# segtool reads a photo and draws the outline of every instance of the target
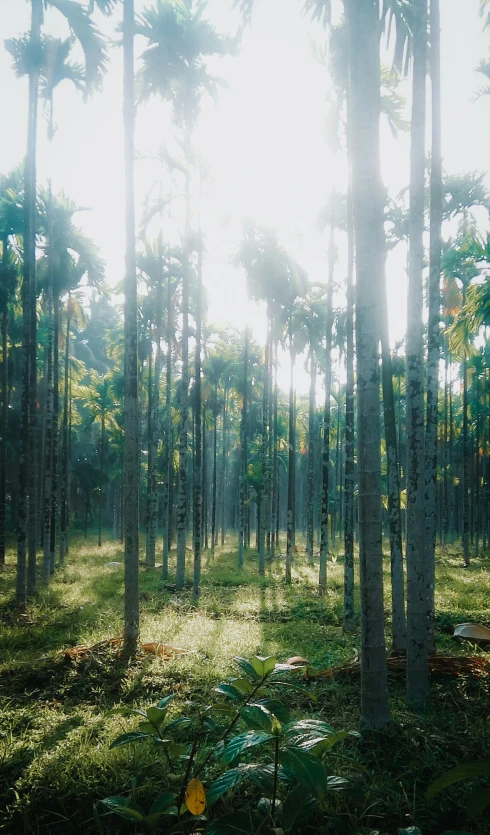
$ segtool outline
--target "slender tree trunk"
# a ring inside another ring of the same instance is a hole
[[[331,217],[329,252],[329,270],[326,305],[326,340],[325,363],[325,397],[323,423],[322,468],[321,524],[320,556],[319,567],[319,590],[321,595],[326,591],[327,583],[327,566],[329,543],[328,523],[329,517],[329,481],[330,459],[330,406],[331,384],[331,359],[333,316],[332,306],[335,259],[335,247],[333,222]]]
[[[425,546],[428,648],[429,652],[434,649],[434,598],[435,576],[435,549],[437,514],[437,433],[440,347],[440,284],[441,262],[442,191],[441,112],[440,70],[440,23],[439,0],[430,0],[430,36],[431,40],[430,59],[431,63],[432,141],[430,187],[430,262],[428,296],[428,340],[427,363],[426,425],[425,442]]]
[[[354,236],[352,206],[352,190],[349,182],[347,214],[348,255],[347,284],[346,357],[346,396],[345,419],[345,490],[344,539],[344,599],[343,628],[346,633],[353,630],[355,622],[354,605],[354,457],[355,453],[354,444],[354,288],[353,284],[354,268]]]
[[[189,284],[190,262],[189,246],[190,228],[190,176],[186,174],[186,199],[185,239],[184,256],[184,266],[182,277],[182,370],[180,390],[179,437],[179,486],[177,516],[177,549],[176,588],[183,588],[185,580],[185,567],[187,528],[187,492],[188,410],[189,368],[188,352],[189,346]],[[186,144],[187,152],[190,153],[190,135],[187,129]]]
[[[211,536],[211,546],[212,556],[214,557],[216,542],[216,526],[217,482],[217,425],[218,417],[217,413],[218,407],[218,389],[216,385],[215,390],[214,428],[213,426],[213,470],[212,493],[212,513]]]
[[[248,327],[246,327],[244,337],[243,387],[243,399],[240,432],[241,447],[240,464],[239,502],[238,543],[238,567],[243,568],[243,554],[245,542],[245,522],[247,470],[247,411],[248,377],[248,352],[249,336]]]
[[[309,402],[308,431],[308,459],[306,511],[307,515],[306,548],[308,563],[313,565],[314,531],[314,445],[315,423],[315,409],[316,405],[315,401],[316,387],[316,359],[314,350],[310,347],[310,379]]]
[[[172,436],[171,413],[172,353],[173,328],[172,319],[172,292],[171,277],[169,272],[167,288],[167,327],[166,340],[167,344],[166,365],[165,421],[164,434],[165,446],[163,468],[164,477],[162,506],[163,514],[162,570],[161,575],[165,581],[168,577],[168,562],[170,542],[170,517],[171,513],[170,494],[170,485],[173,473],[172,460]]]
[[[193,583],[192,595],[195,600],[199,597],[200,591],[202,544],[202,426],[201,419],[202,403],[201,380],[201,351],[202,329],[202,246],[200,246],[198,253],[197,279],[196,320],[195,376],[195,438],[193,496],[194,500],[193,509],[193,541],[194,550]]]
[[[426,541],[426,523],[424,505],[425,494],[424,425],[424,354],[422,309],[423,303],[425,164],[426,61],[427,23],[427,0],[414,0],[413,65],[409,234],[408,304],[407,315],[407,379],[406,386],[407,408],[407,528],[406,560],[407,564],[407,699],[414,707],[425,708],[428,697],[427,646]]]
[[[27,149],[24,176],[24,253],[22,294],[23,316],[23,329],[21,383],[21,399],[18,501],[17,569],[16,582],[16,605],[22,611],[26,604],[26,595],[34,595],[36,588],[36,529],[36,496],[36,414],[32,415],[32,406],[36,404],[36,371],[35,367],[36,351],[36,298],[37,292],[35,247],[36,243],[36,164],[38,96],[39,74],[38,69],[34,67],[29,74],[29,93],[27,139]],[[41,0],[31,0],[31,24],[30,41],[32,49],[36,49],[40,41],[43,11]],[[26,551],[28,551],[28,567],[26,579]]]
[[[60,303],[58,294],[54,292],[54,328],[53,359],[53,409],[52,432],[52,469],[51,502],[50,547],[50,553],[51,573],[54,573],[56,561],[56,541],[58,510],[58,443],[59,421],[59,348],[60,316]]]
[[[145,563],[148,568],[155,568],[155,559],[158,513],[157,472],[157,445],[158,423],[158,400],[160,369],[159,357],[155,359],[155,367],[152,373],[152,341],[150,335],[150,347],[148,361],[148,469],[147,492],[147,520],[146,543],[146,556]],[[160,330],[157,323],[158,333],[155,333],[156,349],[158,355],[160,351]],[[156,320],[161,319],[161,304],[157,303]],[[156,293],[160,293],[159,288]]]
[[[66,551],[67,528],[68,482],[68,469],[69,465],[68,452],[68,427],[69,383],[70,331],[70,324],[71,302],[69,297],[67,308],[66,339],[64,369],[64,391],[63,414],[62,437],[61,477],[60,492],[60,529],[59,552],[59,563],[61,566],[64,562]]]
[[[447,346],[445,346],[444,357],[444,424],[443,447],[443,536],[442,543],[444,547],[447,543],[449,528],[449,501],[448,478],[448,359]]]
[[[278,407],[278,381],[277,372],[278,368],[277,355],[277,340],[274,345],[274,395],[272,426],[271,427],[273,448],[272,475],[272,518],[271,522],[272,528],[271,557],[275,557],[275,549],[280,549],[279,536],[279,519],[278,496],[278,478],[277,433]]]
[[[52,484],[53,450],[53,350],[54,342],[53,287],[53,276],[52,267],[48,267],[48,283],[46,303],[48,323],[48,337],[46,346],[47,358],[46,394],[45,411],[45,450],[43,505],[43,551],[42,576],[45,583],[49,582],[51,571],[50,540],[51,522]],[[51,261],[51,253],[47,256]],[[52,231],[50,235],[52,241]]]
[[[98,514],[98,547],[100,548],[102,544],[102,512],[103,490],[104,467],[105,461],[105,417],[103,414],[101,422],[100,447],[99,452],[99,462],[100,466],[99,475],[99,491]]]
[[[1,331],[2,353],[1,379],[2,403],[0,434],[0,566],[5,565],[6,523],[6,497],[7,475],[7,445],[8,423],[8,299],[5,297],[5,303],[1,313]],[[3,239],[2,266],[6,271],[8,263],[8,239]]]
[[[462,365],[463,388],[462,444],[463,449],[462,488],[462,534],[463,556],[464,567],[468,567],[470,563],[469,542],[469,499],[470,465],[469,446],[468,439],[469,435],[468,430],[468,400],[467,369],[467,353],[465,347]],[[463,305],[465,300],[465,294],[463,290]]]
[[[349,37],[350,87],[352,152],[352,187],[356,249],[356,317],[359,499],[359,542],[361,593],[361,718],[363,726],[381,729],[389,720],[383,612],[382,530],[380,423],[378,376],[378,319],[377,306],[381,291],[385,257],[383,218],[383,195],[380,166],[380,138],[379,134],[380,102],[379,6],[377,2],[347,0],[345,5]]]
[[[260,522],[258,526],[258,568],[259,574],[263,574],[265,570],[265,560],[267,501],[268,479],[268,381],[268,367],[270,344],[270,314],[268,310],[267,336],[266,341],[264,361],[263,395],[262,410],[261,466],[260,491],[257,508]]]
[[[221,508],[221,546],[224,546],[225,542],[226,528],[226,501],[225,497],[227,492],[226,475],[226,460],[227,438],[227,426],[228,404],[228,388],[225,384],[224,393],[223,422],[222,451],[222,485]]]
[[[123,480],[125,541],[124,602],[124,648],[127,655],[134,654],[139,634],[139,466],[138,347],[136,258],[135,237],[134,180],[134,140],[135,118],[134,77],[134,0],[124,0],[123,11],[124,91],[125,172],[126,248],[126,271],[124,285],[125,296],[124,309],[124,476]]]
[[[480,398],[479,373],[477,369],[475,372],[475,407],[476,411],[475,418],[475,463],[474,494],[474,550],[473,552],[475,557],[479,557],[479,545],[481,521],[480,516],[480,457],[479,453],[480,443],[480,420],[479,418]]]
[[[203,469],[202,478],[203,486],[202,490],[203,498],[203,525],[204,547],[206,551],[209,549],[208,518],[208,453],[207,444],[206,421],[206,409],[203,405],[202,415],[203,433]]]
[[[287,537],[286,564],[286,583],[290,584],[292,567],[294,542],[294,503],[295,481],[295,413],[294,390],[294,363],[295,359],[293,343],[293,335],[292,316],[290,313],[289,318],[289,335],[290,369],[289,408],[289,420],[288,443],[289,448],[288,461]]]

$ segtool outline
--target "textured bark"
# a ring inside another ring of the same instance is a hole
[[[46,303],[46,308],[48,323],[48,337],[45,349],[47,356],[45,385],[46,389],[45,412],[44,480],[42,517],[43,533],[43,547],[42,578],[45,583],[49,582],[51,571],[50,540],[51,520],[52,484],[53,450],[53,345],[54,341],[53,302],[53,278],[52,269],[48,267],[48,283]],[[52,258],[48,253],[48,259]]]
[[[70,317],[71,307],[70,298],[68,300],[66,330],[65,358],[64,363],[64,390],[62,436],[61,471],[60,496],[60,528],[59,551],[59,564],[62,565],[65,559],[67,538],[68,482],[68,469],[69,465],[68,450],[69,377],[70,337]]]
[[[182,588],[185,581],[185,566],[187,527],[187,490],[188,408],[189,368],[188,354],[189,332],[189,274],[190,268],[189,253],[190,215],[190,185],[189,176],[186,176],[186,209],[184,263],[182,278],[182,371],[180,389],[179,420],[179,479],[177,517],[177,550],[176,583],[177,588]]]
[[[168,562],[170,539],[170,516],[171,512],[170,497],[170,485],[173,471],[171,458],[172,446],[171,403],[172,363],[172,345],[173,335],[172,312],[172,295],[171,278],[169,273],[167,287],[167,316],[166,339],[167,344],[166,365],[165,423],[164,430],[164,438],[165,442],[163,467],[164,477],[162,502],[163,522],[162,567],[161,575],[164,580],[168,578]]]
[[[333,314],[332,307],[334,270],[335,264],[335,252],[333,224],[331,222],[329,253],[329,269],[326,304],[326,341],[325,364],[325,397],[323,421],[322,466],[321,523],[319,573],[319,587],[320,593],[325,593],[327,584],[327,564],[329,544],[328,522],[329,516],[329,481],[330,459],[330,420],[331,362]]]
[[[430,181],[430,262],[428,296],[428,332],[425,455],[425,553],[428,643],[428,651],[434,650],[434,597],[435,575],[435,549],[437,514],[437,437],[440,343],[440,293],[442,205],[443,201],[442,186],[441,113],[440,66],[440,19],[439,0],[430,0],[430,30],[431,46],[430,53],[432,128],[431,168]]]
[[[195,360],[195,434],[194,457],[193,506],[193,546],[194,552],[193,575],[193,588],[192,593],[194,600],[198,598],[200,591],[202,540],[202,429],[201,363],[202,309],[202,246],[198,253],[196,313],[196,337]]]
[[[241,451],[240,460],[239,506],[238,537],[238,568],[243,567],[243,555],[245,544],[246,485],[247,481],[247,406],[248,392],[248,358],[249,336],[248,328],[246,328],[244,338],[243,388],[243,399],[240,430]]]
[[[276,548],[280,551],[279,534],[279,518],[278,495],[278,466],[277,433],[278,407],[278,378],[277,373],[278,369],[277,354],[277,341],[274,346],[274,397],[272,427],[271,426],[273,450],[272,471],[272,516],[271,521],[272,529],[271,552],[271,557],[274,557]]]
[[[262,403],[262,428],[261,451],[261,468],[260,491],[257,504],[258,512],[258,568],[259,574],[263,574],[265,570],[266,520],[267,511],[268,467],[268,366],[270,346],[270,327],[268,323],[264,362],[263,400]],[[268,313],[268,321],[271,317]]]
[[[217,483],[217,422],[218,418],[217,414],[218,404],[218,389],[216,385],[214,398],[215,398],[214,422],[213,429],[213,463],[212,486],[212,509],[211,532],[211,547],[212,555],[214,556],[216,541],[216,527]]]
[[[378,379],[378,322],[377,305],[380,295],[385,256],[383,217],[383,195],[380,167],[380,143],[379,130],[380,108],[379,3],[375,0],[348,0],[345,4],[349,36],[350,90],[352,151],[352,187],[356,249],[356,336],[357,358],[359,508],[359,544],[361,591],[361,722],[368,728],[381,728],[389,722],[383,608],[381,467],[380,444],[380,417]]]
[[[126,655],[134,654],[139,634],[139,581],[138,572],[139,550],[139,433],[137,299],[134,192],[134,140],[135,118],[134,77],[134,0],[124,0],[123,13],[124,109],[125,163],[125,221],[126,243],[126,271],[124,283],[124,432],[124,475],[123,479],[124,505],[124,648]]]
[[[35,256],[36,236],[36,161],[39,72],[33,68],[29,74],[29,93],[28,106],[27,149],[24,174],[24,252],[22,293],[23,321],[22,365],[19,470],[19,482],[16,595],[16,603],[19,608],[25,608],[26,594],[33,595],[36,589],[36,486],[36,394],[36,260]],[[30,39],[33,49],[39,44],[43,11],[41,0],[31,0],[31,26]],[[28,550],[28,567],[26,584],[26,550]],[[34,384],[34,394],[31,388]]]
[[[464,355],[461,367],[463,394],[462,442],[463,452],[462,483],[462,534],[463,556],[464,567],[468,567],[470,563],[469,536],[470,519],[469,498],[470,470],[470,460],[468,422],[468,404],[467,363],[467,352],[464,348]],[[463,290],[463,305],[465,298],[465,294]]]
[[[345,419],[345,485],[344,489],[345,499],[344,530],[344,587],[343,628],[346,633],[353,630],[355,622],[354,605],[354,456],[355,452],[354,443],[354,290],[353,282],[354,266],[354,236],[352,206],[352,190],[349,182],[347,214],[348,253],[347,286],[346,290],[347,298],[346,339],[346,396]]]
[[[161,338],[163,278],[162,273],[162,243],[160,239],[159,245],[160,273],[156,290],[155,330],[155,338],[156,348],[155,353],[154,374],[149,376],[149,392],[151,389],[151,409],[149,403],[148,450],[147,534],[146,539],[146,563],[148,567],[155,568],[155,560],[158,518],[157,462],[158,440],[158,433],[160,422],[160,386],[161,364]]]
[[[427,0],[414,0],[413,65],[409,233],[408,303],[407,312],[407,368],[406,391],[407,413],[407,533],[406,552],[407,574],[407,699],[414,707],[425,708],[428,696],[426,575],[425,558],[426,530],[424,505],[425,491],[425,470],[424,453],[425,435],[423,319],[422,315],[423,299],[425,163]]]
[[[295,468],[296,460],[295,449],[296,445],[295,438],[295,412],[294,389],[294,370],[295,356],[293,344],[293,332],[292,317],[290,313],[289,320],[289,341],[290,363],[289,411],[289,419],[288,442],[289,449],[288,460],[288,484],[287,507],[287,538],[286,561],[286,583],[291,584],[291,576],[293,556],[294,538],[294,507],[295,485]]]
[[[58,511],[58,495],[59,491],[58,482],[58,470],[59,460],[58,449],[59,443],[58,439],[59,433],[59,342],[60,304],[58,295],[55,292],[53,313],[54,317],[53,372],[53,410],[52,433],[52,469],[51,502],[50,547],[50,557],[51,573],[54,573],[56,561],[56,542]]]
[[[309,402],[308,431],[308,459],[306,511],[307,519],[306,548],[308,563],[313,565],[314,529],[314,448],[315,424],[315,404],[316,382],[316,359],[314,350],[310,348],[310,379]]]
[[[1,382],[2,404],[0,430],[0,566],[5,564],[6,505],[7,459],[8,408],[8,301],[5,297],[5,303],[1,315],[1,335],[2,351]],[[8,261],[8,241],[3,239],[2,265],[6,269]]]

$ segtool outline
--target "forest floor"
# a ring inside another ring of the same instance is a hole
[[[116,705],[147,707],[169,692],[176,693],[176,711],[191,702],[207,703],[215,684],[233,672],[233,656],[276,655],[280,661],[297,654],[306,657],[314,669],[320,670],[351,661],[359,647],[359,630],[348,636],[341,633],[343,570],[341,558],[329,563],[328,594],[321,599],[317,592],[317,567],[308,567],[304,553],[295,554],[292,586],[284,586],[284,561],[277,558],[260,578],[254,553],[247,554],[243,572],[236,569],[236,554],[224,547],[203,560],[202,594],[197,606],[192,605],[189,588],[178,594],[162,587],[158,571],[141,570],[141,641],[166,643],[189,651],[165,661],[152,655],[125,665],[112,650],[100,654],[89,663],[67,663],[65,649],[81,645],[91,645],[120,634],[124,602],[121,544],[109,540],[99,550],[94,539],[73,538],[66,566],[57,570],[48,589],[42,589],[24,617],[19,618],[13,606],[15,571],[14,553],[9,551],[0,584],[0,831],[15,833],[96,833],[93,802],[124,791],[136,765],[141,775],[139,797],[155,795],[151,769],[152,753],[140,745],[137,756],[128,748],[108,750],[114,736],[135,723],[108,713]],[[424,793],[431,781],[459,763],[490,759],[490,679],[432,675],[430,711],[421,717],[404,706],[404,671],[389,673],[392,724],[386,732],[347,741],[332,753],[332,774],[342,773],[342,757],[349,753],[361,766],[359,784],[345,801],[338,792],[331,802],[338,826],[324,831],[339,832],[338,821],[344,821],[346,833],[397,833],[399,827],[419,826],[425,835],[439,835],[449,829],[481,834],[490,832],[489,822],[469,821],[464,803],[472,784],[459,784],[427,803]],[[471,621],[490,626],[490,554],[474,559],[469,569],[463,570],[460,550],[456,545],[437,555],[436,608],[437,652],[476,655],[490,660],[490,653],[474,645],[456,643],[451,636],[455,623]],[[359,677],[354,674],[315,680],[316,705],[301,705],[301,711],[325,718],[339,731],[359,728]],[[385,558],[386,614],[389,623],[389,558]],[[107,831],[134,831],[115,821]]]

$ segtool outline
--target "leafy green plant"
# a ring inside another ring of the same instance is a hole
[[[121,708],[115,712],[140,717],[137,728],[118,737],[111,743],[111,749],[148,741],[156,746],[157,757],[162,752],[169,768],[169,783],[173,772],[178,771],[179,789],[161,792],[146,812],[134,799],[135,777],[129,796],[111,796],[100,802],[106,813],[113,813],[140,826],[147,832],[205,830],[208,835],[221,835],[257,832],[268,833],[279,827],[286,833],[296,833],[324,804],[328,793],[345,789],[349,782],[342,776],[328,774],[325,761],[332,748],[345,738],[356,734],[344,731],[338,733],[326,721],[310,718],[292,719],[289,709],[277,695],[295,691],[314,699],[313,695],[286,675],[299,672],[297,666],[277,663],[275,657],[256,657],[250,659],[234,658],[241,674],[218,685],[214,690],[222,699],[196,712],[192,719],[182,716],[168,722],[167,712],[172,696],[167,696],[145,711]],[[216,804],[231,796],[235,808],[232,814],[215,815]],[[235,795],[244,782],[252,789],[245,802]],[[102,814],[96,813],[100,827]]]
[[[470,779],[477,777],[490,775],[490,761],[481,761],[461,765],[449,771],[440,777],[430,785],[427,791],[427,799],[431,799],[436,794],[451,785]],[[479,817],[486,810],[490,807],[490,787],[486,786],[477,788],[471,792],[467,800],[467,811],[470,818],[474,819]]]

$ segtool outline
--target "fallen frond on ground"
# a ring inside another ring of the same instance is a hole
[[[117,657],[119,657],[123,641],[122,637],[118,636],[95,643],[91,646],[86,645],[82,645],[69,648],[63,651],[64,659],[69,663],[85,660],[90,657],[94,658],[101,653],[106,654],[108,650],[115,650]],[[136,654],[136,658],[142,658],[148,655],[154,655],[165,661],[170,659],[172,656],[186,654],[187,650],[175,647],[168,644],[156,642],[146,642],[138,644],[138,649]]]
[[[460,656],[431,654],[428,659],[428,667],[431,674],[455,677],[463,676],[475,678],[490,677],[490,662],[480,656]],[[347,664],[335,666],[328,669],[317,671],[308,668],[303,677],[308,680],[319,678],[329,678],[360,673],[360,660],[356,657]],[[387,662],[388,673],[401,673],[406,671],[406,656],[388,657]]]

